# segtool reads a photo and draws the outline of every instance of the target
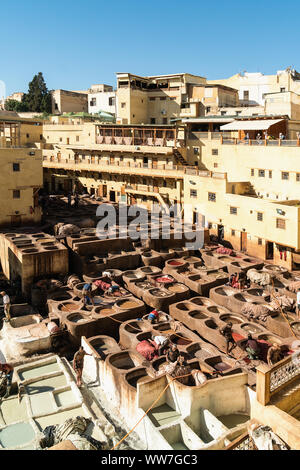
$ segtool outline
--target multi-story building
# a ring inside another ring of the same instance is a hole
[[[116,93],[113,89],[113,87],[105,84],[101,84],[99,85],[92,85],[89,91],[88,98],[88,112],[91,114],[98,114],[101,112],[106,112],[115,115],[116,113]]]
[[[59,89],[51,92],[52,98],[52,114],[60,114],[72,112],[88,112],[88,92],[86,91],[78,92],[80,91],[70,91]]]
[[[295,70],[291,70],[291,68],[281,71],[277,71],[277,73],[272,75],[265,75],[261,73],[251,73],[245,72],[236,74],[226,79],[208,80],[208,84],[221,84],[238,90],[240,103],[244,106],[251,106],[264,105],[265,95],[269,93],[277,93],[292,92],[300,94],[300,75]]]
[[[43,184],[42,153],[40,149],[40,137],[42,137],[42,126],[35,126],[31,120],[27,121],[0,116],[0,159],[1,163],[0,186],[0,225],[3,227],[17,227],[23,225],[39,224],[41,217],[41,211],[38,202],[38,193]]]
[[[117,105],[117,119],[123,122],[118,124],[103,124],[90,122],[45,124],[43,134],[45,143],[44,158],[44,170],[45,186],[49,191],[60,191],[66,193],[77,188],[111,201],[143,204],[149,206],[155,201],[163,205],[179,202],[203,214],[212,234],[229,243],[232,247],[246,251],[251,255],[291,268],[300,266],[300,196],[300,172],[298,161],[300,150],[298,111],[298,95],[293,91],[269,92],[262,106],[239,106],[245,113],[232,115],[221,113],[222,109],[236,109],[239,104],[237,90],[225,85],[206,84],[204,79],[187,74],[169,75],[158,77],[139,77],[128,74],[118,74]],[[167,114],[166,121],[162,122],[162,105]],[[257,116],[250,114],[256,107],[261,109]],[[285,134],[286,140],[279,139],[279,134]]]

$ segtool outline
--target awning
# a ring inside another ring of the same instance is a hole
[[[228,117],[219,116],[221,117],[216,116],[214,117],[206,116],[208,117],[198,118],[186,118],[182,119],[182,122],[185,123],[207,123],[205,124],[214,123],[219,123],[230,122],[234,121],[234,118],[230,117],[226,118]]]
[[[247,130],[266,130],[270,128],[271,126],[283,121],[283,119],[275,119],[273,120],[240,120],[229,123],[222,126],[220,128],[221,131],[226,131]]]

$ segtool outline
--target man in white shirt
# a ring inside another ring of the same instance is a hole
[[[10,302],[10,298],[6,293],[4,290],[1,294],[3,299],[4,311],[6,317],[6,321],[9,322],[11,318],[10,315],[10,306],[11,306]]]
[[[164,336],[157,336],[153,335],[152,338],[156,344],[158,349],[158,354],[161,355],[164,353],[164,349],[165,350],[169,343],[169,338]]]

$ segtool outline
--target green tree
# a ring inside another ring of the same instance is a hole
[[[51,113],[52,109],[51,98],[51,94],[48,90],[42,73],[40,72],[34,76],[32,81],[29,84],[28,93],[24,95],[23,99],[23,103],[27,105],[29,111],[34,112]]]
[[[22,112],[26,112],[28,111],[28,107],[26,103],[11,99],[5,101],[5,110],[9,111]]]

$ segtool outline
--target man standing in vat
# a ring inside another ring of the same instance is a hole
[[[6,392],[4,396],[4,398],[8,398],[10,393],[12,381],[13,373],[14,369],[13,368],[10,364],[4,363],[3,365],[1,362],[0,367],[0,373],[5,375],[6,381]]]
[[[0,293],[3,299],[4,312],[6,317],[5,321],[9,322],[11,320],[10,313],[10,309],[11,303],[10,298],[4,291]]]
[[[84,364],[84,358],[86,355],[95,357],[92,355],[94,354],[89,354],[85,352],[83,347],[81,345],[79,349],[75,354],[73,360],[73,367],[76,373],[77,382],[76,380],[76,382],[78,387],[81,388],[82,386],[82,376]]]
[[[227,325],[219,330],[220,332],[224,337],[226,341],[226,353],[229,354],[236,346],[236,344],[233,338],[232,333],[232,322],[228,322]],[[231,348],[230,346],[231,344]]]

